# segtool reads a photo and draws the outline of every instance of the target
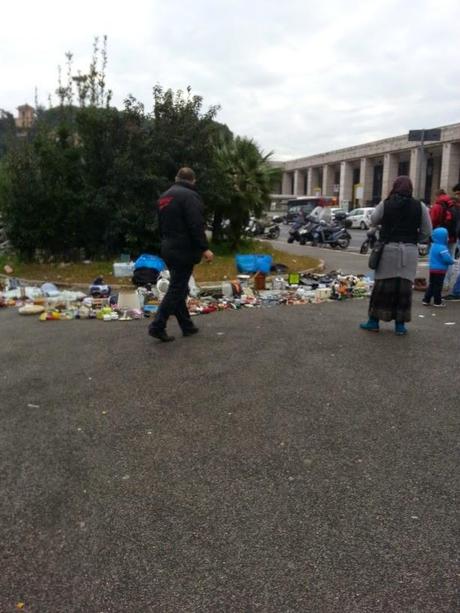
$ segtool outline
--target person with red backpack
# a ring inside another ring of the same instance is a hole
[[[435,201],[430,210],[430,216],[433,228],[442,227],[446,228],[448,232],[448,240],[449,244],[456,244],[458,236],[458,215],[457,208],[452,198],[445,193],[443,189],[439,190]]]
[[[448,247],[450,255],[454,256],[459,234],[460,220],[460,211],[455,202],[443,189],[439,189],[436,200],[430,210],[430,217],[432,222],[433,230],[439,227],[445,228],[448,232]],[[449,267],[445,280],[445,288],[449,287],[453,268]]]
[[[460,301],[460,274],[458,274],[450,294],[444,297],[444,300],[449,301]],[[455,207],[460,216],[460,183],[457,183],[452,189],[454,195],[452,200]],[[458,236],[460,239],[460,222],[459,225],[459,231]],[[454,243],[454,249],[456,244]]]

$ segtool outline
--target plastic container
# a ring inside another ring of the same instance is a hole
[[[277,291],[286,289],[286,282],[284,278],[279,276],[275,277],[272,281],[272,289]]]
[[[126,263],[124,262],[118,262],[113,264],[113,273],[115,277],[128,277],[132,276],[134,269],[134,264],[131,262]]]
[[[266,274],[269,273],[271,268],[273,259],[271,255],[259,254],[237,254],[235,257],[235,261],[238,272],[242,273],[251,274],[259,272]]]
[[[233,298],[233,291],[232,284],[228,281],[223,281],[222,284],[222,292],[223,296],[225,299],[229,299]]]

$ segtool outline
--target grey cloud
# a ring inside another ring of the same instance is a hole
[[[458,121],[458,83],[460,79],[457,25],[460,21],[460,5],[457,0],[421,0],[414,4],[403,0],[389,0],[379,3],[357,0],[351,4],[336,0],[321,3],[311,0],[264,0],[221,2],[197,0],[192,4],[174,0],[131,0],[129,12],[124,2],[103,0],[97,3],[81,0],[69,40],[56,34],[62,31],[61,16],[42,4],[39,12],[32,0],[24,0],[25,10],[30,5],[41,18],[42,54],[37,62],[36,39],[21,30],[22,23],[9,19],[16,34],[10,32],[0,50],[8,51],[2,57],[0,107],[12,108],[27,99],[31,102],[34,84],[51,91],[55,89],[55,67],[69,47],[75,52],[76,63],[83,65],[82,56],[87,57],[93,34],[107,32],[109,39],[109,83],[115,92],[115,102],[120,104],[130,92],[151,108],[153,84],[160,82],[164,87],[183,88],[190,84],[194,92],[203,96],[205,105],[221,103],[220,121],[226,121],[234,132],[252,137],[267,151],[274,149],[278,157],[299,157],[398,134],[417,126],[431,127]]]

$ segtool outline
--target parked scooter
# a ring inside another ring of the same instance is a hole
[[[347,249],[351,240],[351,236],[347,229],[347,221],[349,220],[345,220],[329,224],[323,221],[320,221],[317,227],[312,230],[312,242],[314,246],[323,245],[329,245],[333,248],[339,248],[343,250]]]
[[[368,233],[360,248],[360,254],[364,255],[368,253],[370,249],[372,249],[373,248],[376,241],[376,238],[375,233]]]
[[[299,230],[299,244],[304,245],[308,242],[314,243],[315,239],[315,233],[319,231],[321,224],[316,218],[311,217],[307,217],[307,221]]]
[[[305,242],[301,242],[301,232],[304,228],[305,227],[305,223],[301,222],[294,222],[289,230],[289,234],[287,240],[287,241],[290,245],[296,241],[302,244],[305,244]]]
[[[288,237],[287,242],[291,244],[296,241],[301,242],[301,237],[300,233],[307,223],[307,221],[302,214],[297,216],[297,217],[291,225]],[[300,244],[305,244],[304,242]]]
[[[251,217],[248,224],[245,229],[245,235],[249,237],[255,237],[260,236],[268,239],[275,240],[279,238],[280,234],[280,229],[278,224],[269,222],[265,223],[252,217]]]
[[[363,242],[360,248],[360,254],[368,254],[369,250],[373,248],[377,239],[376,234],[374,233],[370,233]],[[423,257],[428,254],[430,245],[429,242],[418,243],[418,250],[419,256]]]

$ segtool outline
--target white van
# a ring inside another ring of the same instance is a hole
[[[370,217],[376,207],[365,207],[363,208],[358,208],[351,211],[347,214],[347,219],[351,220],[351,228],[359,228],[365,230],[369,228],[370,222]]]

